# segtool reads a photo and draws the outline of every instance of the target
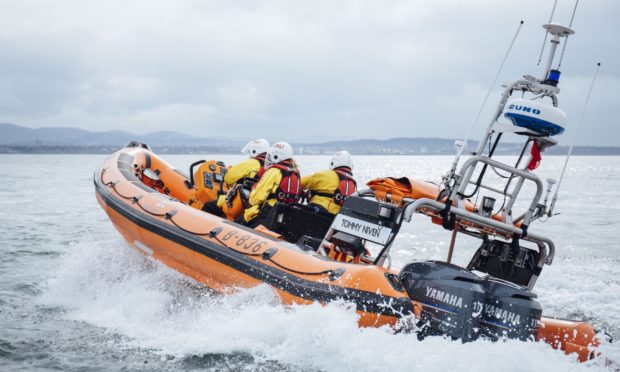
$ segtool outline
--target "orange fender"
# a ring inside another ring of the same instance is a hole
[[[576,353],[580,362],[583,362],[592,359],[598,355],[594,349],[600,345],[600,341],[596,336],[596,332],[593,326],[585,322],[581,322],[543,317],[541,323],[536,339],[541,340],[549,344],[555,349],[561,350],[568,354]]]

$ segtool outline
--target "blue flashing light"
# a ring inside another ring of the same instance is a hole
[[[548,76],[548,80],[558,83],[560,78],[561,72],[558,70],[550,70]]]

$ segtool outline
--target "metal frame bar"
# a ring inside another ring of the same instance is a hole
[[[545,237],[534,233],[530,232],[523,238],[523,230],[517,226],[481,216],[458,207],[454,207],[449,210],[462,220],[472,222],[477,224],[495,229],[508,235],[516,235],[521,236],[521,239],[538,244],[539,242],[546,245],[549,249],[549,253],[545,260],[547,264],[551,264],[555,254],[555,246],[551,239]],[[404,213],[404,219],[409,222],[413,213],[418,212],[422,209],[427,208],[439,212],[444,210],[446,205],[442,202],[431,199],[423,198],[415,201],[406,207]]]
[[[484,217],[458,207],[454,207],[450,209],[459,219],[471,222],[505,232],[509,235],[516,235],[522,236],[523,230],[518,227],[511,224]],[[534,233],[528,232],[527,236],[520,239],[536,244],[539,250],[540,257],[536,265],[541,271],[545,264],[551,265],[555,255],[555,246],[552,240],[543,236]],[[444,210],[446,206],[443,202],[425,198],[416,200],[409,198],[403,198],[402,200],[405,205],[403,209],[401,224],[403,221],[410,222],[413,213],[420,212],[421,209],[430,209],[436,212]],[[383,249],[377,257],[375,261],[378,265],[383,265],[389,255],[394,240],[391,240],[390,244]],[[374,191],[368,188],[357,191],[356,195],[362,197],[375,197]],[[533,274],[528,283],[528,288],[532,290],[538,278],[538,274]],[[462,230],[462,232],[475,237],[481,238],[483,233],[475,233],[470,231]],[[527,173],[529,179],[538,178],[528,173]],[[390,194],[388,193],[385,198],[390,201]]]
[[[543,184],[539,177],[525,170],[521,170],[484,156],[478,155],[467,160],[463,165],[459,173],[462,177],[460,181],[454,187],[449,199],[453,200],[465,192],[477,163],[483,163],[493,167],[498,168],[515,175],[523,179],[527,179],[535,183],[537,188],[536,193],[524,218],[524,224],[529,225],[543,193]],[[511,214],[511,208],[520,190],[521,185],[518,185],[511,195],[509,203],[507,204],[510,208],[506,208],[507,214]]]

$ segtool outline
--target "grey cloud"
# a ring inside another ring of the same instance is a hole
[[[91,129],[127,129],[139,132],[177,130],[200,136],[252,137],[261,135],[273,138],[434,136],[457,137],[464,135],[477,110],[520,19],[526,22],[500,80],[511,80],[524,73],[541,74],[536,62],[543,35],[540,25],[546,22],[552,2],[531,0],[517,2],[489,1],[316,1],[294,2],[281,0],[267,1],[72,1],[52,2],[27,0],[6,4],[0,16],[0,121],[32,126],[68,125]],[[613,110],[620,102],[617,94],[620,69],[618,46],[611,39],[620,32],[615,19],[620,12],[620,4],[613,0],[581,3],[575,22],[576,35],[569,42],[563,70],[561,102],[573,123],[577,120],[594,63],[599,58],[605,63],[589,109],[587,133],[580,137],[580,144],[615,145],[618,132]],[[568,21],[573,1],[559,1],[558,21]],[[500,91],[496,89],[489,102],[493,105]]]

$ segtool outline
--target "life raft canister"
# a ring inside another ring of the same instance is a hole
[[[280,202],[290,204],[298,202],[301,196],[301,188],[300,175],[298,170],[286,164],[280,163],[271,166],[279,169],[282,174],[282,178],[278,187],[278,188],[270,197],[275,197]]]

